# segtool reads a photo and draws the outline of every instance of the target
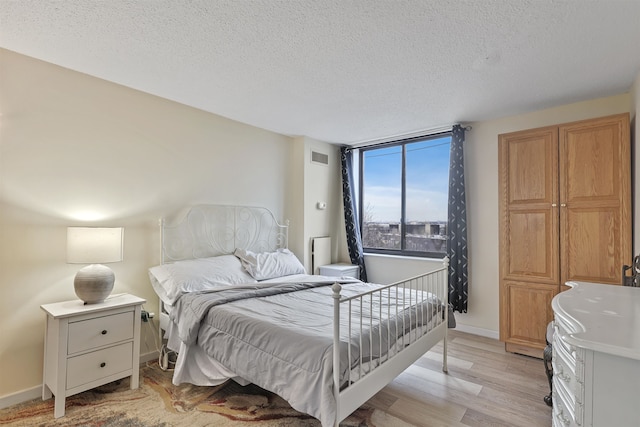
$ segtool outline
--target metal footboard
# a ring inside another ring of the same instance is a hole
[[[443,267],[425,274],[353,296],[341,296],[342,286],[337,283],[333,285],[334,310],[333,347],[333,382],[336,405],[336,425],[380,390],[436,344],[444,339],[443,362],[443,371],[447,371],[447,347],[446,338],[448,322],[448,259],[444,258]]]

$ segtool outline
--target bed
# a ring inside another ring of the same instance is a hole
[[[168,348],[177,353],[173,377],[174,384],[216,385],[232,379],[241,384],[253,383],[282,397],[295,409],[318,418],[323,427],[336,426],[437,343],[443,342],[443,371],[447,371],[447,330],[450,313],[448,309],[447,260],[436,270],[389,285],[366,283],[347,277],[338,278],[306,274],[303,266],[288,248],[288,224],[280,224],[268,209],[257,207],[214,205],[197,205],[189,208],[172,219],[161,220],[161,264],[149,269],[150,281],[160,300],[160,332]]]

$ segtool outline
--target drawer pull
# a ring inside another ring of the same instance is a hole
[[[104,368],[106,365],[105,361],[104,363],[103,361],[100,365],[101,368]]]
[[[107,334],[107,330],[102,330],[101,333],[102,335],[106,335]]]

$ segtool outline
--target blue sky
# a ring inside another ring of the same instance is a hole
[[[407,221],[447,220],[447,201],[449,158],[449,135],[440,138],[414,143],[407,146]],[[364,178],[365,212],[369,213],[372,221],[400,221],[401,173],[401,146],[396,146],[374,151],[364,151],[364,161],[365,173]]]

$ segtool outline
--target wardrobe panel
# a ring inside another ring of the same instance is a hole
[[[562,273],[563,283],[570,280],[614,284],[622,284],[622,258],[620,241],[622,240],[621,231],[620,211],[617,207],[609,208],[575,208],[567,207],[563,213],[563,248],[561,252],[562,262]]]
[[[513,280],[533,281],[553,284],[558,282],[557,271],[557,257],[554,257],[554,252],[548,249],[557,245],[557,222],[554,209],[524,209],[512,210],[509,214],[509,223],[505,231],[509,243],[504,263],[505,268],[504,277]]]
[[[551,301],[558,292],[558,286],[506,281],[503,285],[501,298],[504,309],[501,318],[501,331],[500,338],[513,344],[524,345],[539,349],[543,349],[546,345],[546,326],[553,318],[553,312],[551,306]],[[539,325],[546,325],[541,329]]]

